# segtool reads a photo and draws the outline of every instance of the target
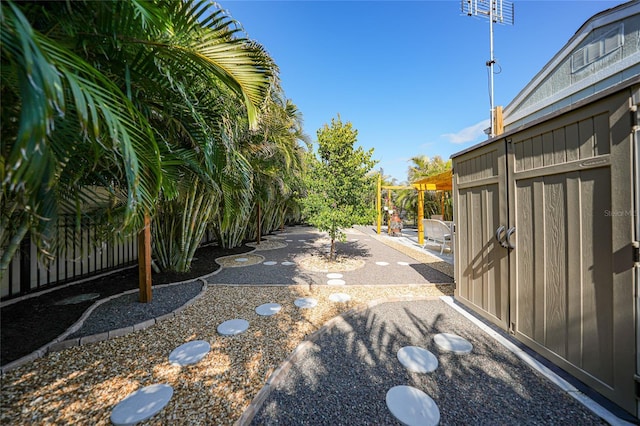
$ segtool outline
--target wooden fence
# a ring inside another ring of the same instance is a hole
[[[57,286],[136,264],[138,257],[137,235],[115,235],[96,247],[96,238],[97,226],[88,219],[83,219],[80,228],[76,227],[75,216],[62,216],[59,222],[60,232],[66,242],[55,254],[55,259],[45,265],[38,261],[36,246],[28,238],[24,239],[19,250],[12,260],[0,283],[0,296],[1,300],[11,299],[31,293]],[[215,240],[215,234],[208,229],[201,244],[209,243]]]
[[[59,223],[60,233],[64,236],[65,242],[55,254],[55,259],[45,265],[38,261],[37,248],[28,237],[24,239],[19,250],[11,261],[8,271],[3,275],[0,287],[2,300],[19,296],[95,275],[112,270],[135,264],[137,260],[137,239],[135,235],[120,236],[116,235],[96,247],[95,237],[97,230],[96,225],[88,220],[83,220],[79,229],[75,225],[75,217],[69,216],[62,216]]]

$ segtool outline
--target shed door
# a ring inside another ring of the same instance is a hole
[[[632,413],[636,411],[633,374],[635,370],[635,348],[632,238],[633,232],[632,161],[632,126],[628,91],[620,93],[516,134],[507,142],[509,179],[509,221],[516,228],[515,249],[510,252],[510,325],[517,338]]]
[[[455,158],[453,167],[454,171],[454,220],[456,224],[455,241],[455,258],[456,298],[503,328],[508,328],[508,253],[495,239],[496,228],[506,224],[507,216],[506,160],[505,141],[497,141],[486,146]]]

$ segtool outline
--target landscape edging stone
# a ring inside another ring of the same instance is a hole
[[[223,268],[221,266],[218,270],[204,276],[193,279],[160,285],[155,288],[161,288],[188,283],[196,281],[200,281],[203,285],[200,293],[173,311],[155,318],[147,320],[131,326],[87,336],[81,338],[65,339],[68,336],[81,328],[84,322],[97,307],[117,297],[119,297],[139,291],[139,289],[129,290],[97,301],[84,312],[80,319],[54,340],[29,354],[9,363],[4,366],[0,367],[0,373],[3,377],[7,372],[46,355],[47,353],[61,351],[69,348],[86,344],[95,343],[123,336],[138,330],[143,330],[161,321],[171,318],[192,304],[198,299],[202,297],[208,288],[207,282],[204,278],[216,273]]]

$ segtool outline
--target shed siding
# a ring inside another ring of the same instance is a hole
[[[506,220],[506,209],[504,205],[506,190],[504,178],[505,170],[505,148],[504,143],[491,145],[477,151],[456,163],[454,184],[456,197],[456,208],[454,212],[457,223],[455,238],[459,235],[465,235],[466,241],[459,247],[456,239],[456,275],[461,277],[457,291],[461,298],[476,309],[481,311],[485,317],[505,328],[508,324],[508,269],[506,253],[496,249],[495,230],[498,225]]]
[[[517,276],[515,322],[518,332],[612,386],[612,372],[611,368],[613,327],[612,323],[613,297],[611,252],[611,223],[603,213],[611,208],[610,181],[609,167],[572,172],[518,181],[516,187],[516,226],[518,234],[517,261]]]
[[[639,105],[632,105],[632,94],[640,89],[628,85],[580,107],[503,136],[453,157],[456,234],[456,297],[481,315],[513,333],[521,341],[637,416],[634,375],[637,356],[635,334],[637,296],[634,292],[633,237],[633,156],[634,112]]]

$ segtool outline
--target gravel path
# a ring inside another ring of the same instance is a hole
[[[390,388],[397,385],[410,385],[422,390],[432,397],[440,409],[442,425],[463,424],[486,425],[516,424],[541,425],[559,424],[584,425],[605,424],[584,407],[525,364],[441,300],[384,303],[352,315],[334,325],[297,359],[285,377],[272,387],[271,395],[266,399],[252,424],[343,425],[390,425],[399,424],[386,407],[385,395]],[[421,374],[408,372],[397,359],[396,352],[408,345],[420,346],[435,354],[440,364],[433,373]],[[458,334],[473,343],[472,354],[459,355],[439,350],[431,338],[441,332]]]
[[[304,270],[298,261],[325,246],[322,235],[309,228],[294,227],[277,239],[288,246],[257,251],[267,261],[279,262],[275,265],[256,264],[244,267],[225,268],[207,280],[212,284],[202,296],[180,313],[153,326],[117,338],[55,352],[7,372],[1,383],[0,424],[79,424],[108,425],[112,407],[134,390],[151,384],[166,383],[174,388],[173,398],[161,412],[143,424],[234,424],[243,414],[274,371],[279,368],[296,347],[335,316],[347,313],[346,320],[337,320],[297,361],[275,388],[255,419],[253,424],[397,424],[385,406],[384,395],[391,386],[403,384],[415,386],[430,394],[440,407],[443,424],[600,424],[598,419],[499,346],[467,320],[439,300],[384,303],[365,310],[372,301],[410,298],[415,299],[452,294],[453,288],[445,265],[433,256],[383,244],[379,237],[350,230],[349,240],[342,248],[364,258],[365,267],[343,273],[346,286],[326,286],[327,273]],[[441,365],[434,373],[424,375],[407,373],[394,358],[398,348],[410,344],[425,347],[437,355]],[[211,343],[211,352],[198,364],[183,368],[169,364],[167,355],[182,343],[200,339]],[[474,353],[462,357],[438,352],[429,337],[440,330],[459,334],[474,343]],[[160,315],[160,311],[139,315],[128,309],[124,296],[92,314],[86,322],[103,322],[100,316],[135,317],[133,323]],[[166,287],[169,297],[164,302],[158,288],[153,298],[167,308],[170,303],[180,304],[190,290],[197,295],[199,283]],[[231,318],[244,318],[251,324],[247,333],[226,338],[216,332],[217,325]],[[274,317],[258,317],[254,308],[264,303],[280,303],[283,309]],[[315,309],[299,309],[293,304],[297,297],[313,297],[319,301]],[[330,301],[331,293],[344,291],[353,299],[345,303]],[[288,260],[295,265],[281,265]]]
[[[169,404],[159,413],[141,425],[233,425],[241,416],[275,369],[279,367],[298,345],[330,319],[349,310],[363,308],[372,300],[406,296],[428,297],[445,294],[436,286],[348,287],[340,290],[351,295],[352,301],[345,303],[330,302],[329,295],[336,289],[329,286],[284,286],[258,287],[217,285],[208,287],[207,291],[190,306],[172,318],[160,322],[151,327],[116,338],[54,352],[7,372],[0,383],[0,424],[15,425],[48,425],[53,424],[108,425],[112,408],[130,393],[145,386],[161,383],[172,385],[174,392]],[[182,368],[169,363],[168,356],[176,347],[193,340],[205,340],[211,344],[211,352],[197,364]],[[218,324],[233,318],[243,318],[250,322],[249,330],[241,335],[230,337],[221,336],[215,331]],[[280,303],[283,309],[272,317],[259,317],[253,309],[264,303]],[[314,309],[299,309],[293,304],[297,297],[314,297],[320,302]]]
[[[139,303],[139,296],[138,291],[116,297],[99,305],[83,323],[77,331],[66,337],[69,339],[92,335],[126,327],[146,321],[164,315],[177,309],[195,297],[201,292],[203,285],[201,281],[192,281],[192,282],[154,288],[151,303]]]
[[[264,257],[265,262],[254,264],[241,268],[226,268],[206,280],[211,284],[232,284],[255,285],[275,284],[284,285],[324,285],[328,283],[327,271],[312,270],[307,267],[305,261],[312,256],[324,256],[330,246],[330,240],[322,233],[317,232],[311,228],[300,227],[279,235],[277,241],[285,243],[285,247],[255,252]],[[388,245],[382,242],[375,235],[363,234],[359,228],[347,230],[347,242],[337,242],[337,253],[348,258],[356,258],[362,260],[362,265],[354,270],[340,272],[345,285],[399,285],[432,283],[439,284],[449,284],[453,282],[453,278],[411,255],[415,251],[398,244],[397,250],[390,250]],[[288,265],[282,262],[292,262]],[[430,257],[425,253],[423,257]]]

